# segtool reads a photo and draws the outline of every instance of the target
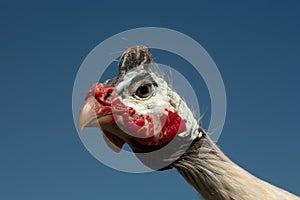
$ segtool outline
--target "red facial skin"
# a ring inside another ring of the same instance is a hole
[[[108,86],[104,86],[100,83],[95,83],[87,93],[86,99],[93,95],[96,98],[100,105],[101,109],[101,115],[104,116],[109,114],[114,116],[111,118],[117,118],[121,117],[123,120],[123,125],[126,129],[127,134],[133,136],[138,143],[151,146],[163,144],[171,140],[175,137],[177,133],[180,133],[186,130],[186,126],[184,122],[178,114],[167,109],[164,110],[167,112],[156,114],[160,116],[154,116],[159,118],[159,122],[155,122],[150,115],[145,115],[138,114],[134,108],[126,106],[120,99],[117,95],[111,101],[105,98],[114,91],[114,87]],[[156,125],[153,123],[160,123],[162,128],[159,133],[155,133],[154,126]],[[115,119],[110,123],[115,123]],[[154,113],[150,114],[153,115],[157,115]]]
[[[137,141],[142,144],[146,145],[150,145],[150,146],[163,144],[169,141],[175,137],[177,133],[180,133],[186,130],[186,127],[184,122],[178,114],[167,109],[165,109],[166,113],[159,113],[159,122],[155,122],[150,115],[143,115],[136,113],[136,110],[123,104],[118,96],[115,96],[112,101],[112,111],[115,117],[122,117],[124,124],[130,135],[134,136]],[[160,123],[162,128],[159,133],[155,133],[154,126],[156,125],[153,123]],[[153,113],[152,116],[157,114]]]
[[[111,102],[110,101],[106,99],[107,95],[108,95],[114,91],[115,90],[114,87],[108,86],[104,86],[100,83],[95,83],[88,91],[86,95],[86,99],[87,98],[91,96],[94,96],[98,101],[98,102],[104,106],[111,106]]]
[[[111,105],[111,101],[110,101],[106,99],[107,95],[108,95],[114,91],[114,87],[108,86],[104,86],[100,83],[95,83],[88,91],[86,95],[86,101],[89,97],[93,96],[98,102],[99,103],[97,107],[99,109],[99,113],[96,109],[95,112],[101,116],[104,116],[112,114]]]

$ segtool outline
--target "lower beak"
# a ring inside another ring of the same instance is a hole
[[[113,118],[111,111],[111,107],[109,106],[105,106],[101,104],[92,96],[91,96],[86,99],[80,111],[78,119],[78,129],[80,133],[85,127],[98,127],[112,123],[114,121]]]

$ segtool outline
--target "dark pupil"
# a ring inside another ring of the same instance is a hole
[[[150,95],[151,91],[151,86],[149,85],[144,85],[140,87],[139,87],[137,91],[136,95],[142,98],[148,97]]]

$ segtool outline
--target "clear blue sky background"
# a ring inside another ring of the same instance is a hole
[[[47,2],[33,1],[12,2],[8,1],[0,1],[0,35],[1,97],[0,182],[0,199],[52,199],[76,199],[199,199],[198,194],[173,170],[143,174],[128,174],[111,169],[103,165],[91,156],[82,144],[77,134],[72,117],[71,99],[73,83],[78,69],[86,55],[98,44],[110,36],[128,29],[146,26],[154,26],[170,28],[184,33],[195,39],[206,48],[218,66],[223,78],[227,92],[228,104],[227,120],[221,137],[218,143],[224,151],[228,155],[236,162],[257,176],[300,195],[300,144],[299,118],[300,108],[299,80],[300,68],[300,3],[296,1],[225,1],[186,1],[182,3],[155,1],[134,1],[110,2],[90,1],[85,3],[74,1],[51,1]]]

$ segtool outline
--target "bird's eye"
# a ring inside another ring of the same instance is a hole
[[[139,98],[143,99],[149,97],[152,93],[152,85],[150,84],[146,84],[141,86],[136,90],[135,96],[137,96]]]

